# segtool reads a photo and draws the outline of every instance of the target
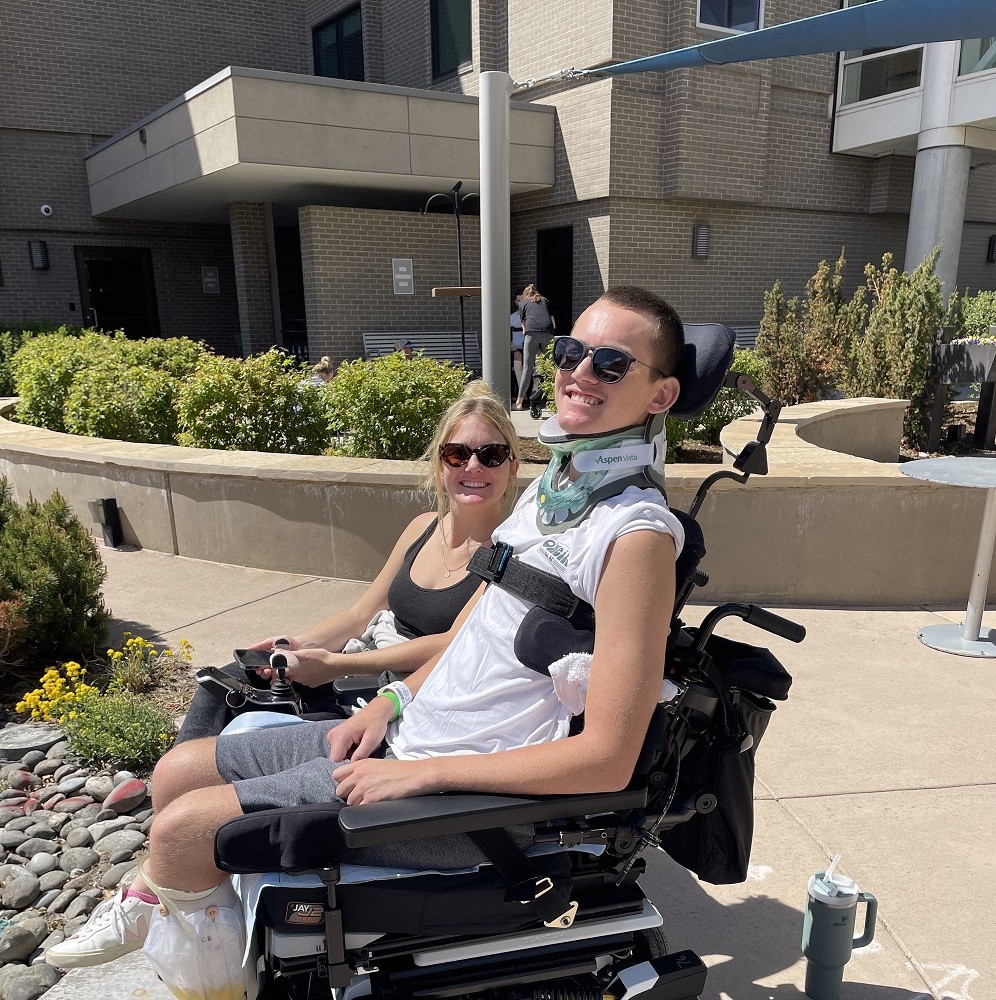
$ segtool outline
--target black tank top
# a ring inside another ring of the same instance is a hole
[[[425,589],[412,582],[410,573],[413,562],[435,529],[439,519],[434,518],[422,535],[410,546],[405,555],[403,565],[389,587],[388,606],[395,616],[395,621],[398,632],[408,638],[447,632],[468,601],[482,582],[480,577],[472,574],[452,586],[439,589]]]

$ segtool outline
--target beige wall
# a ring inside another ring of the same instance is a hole
[[[786,409],[771,443],[769,476],[752,478],[746,486],[720,482],[710,494],[699,515],[709,551],[703,566],[712,581],[698,596],[704,601],[747,600],[776,605],[887,606],[964,606],[982,514],[983,491],[931,485],[901,476],[898,466],[820,449],[797,435],[798,426],[825,423],[835,408],[851,421],[851,450],[861,451],[895,427],[903,403],[861,400]],[[88,526],[87,497],[115,496],[121,509],[126,542],[196,558],[340,578],[370,580],[379,570],[401,529],[417,511],[429,509],[428,497],[417,489],[422,477],[420,464],[195,450],[85,439],[0,421],[0,473],[9,479],[19,500],[60,490]],[[687,510],[697,489],[716,466],[678,465],[668,469],[668,498],[674,507]],[[757,421],[746,418],[724,430],[724,446],[733,454],[756,432]],[[541,471],[533,465],[522,470],[520,487]],[[863,412],[863,429],[853,422]]]

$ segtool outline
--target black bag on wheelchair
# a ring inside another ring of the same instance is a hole
[[[661,834],[661,846],[676,861],[711,884],[730,884],[746,880],[754,826],[753,790],[755,777],[755,753],[776,707],[771,699],[786,700],[792,677],[768,650],[712,635],[706,645],[706,652],[711,656],[722,679],[726,721],[718,720],[717,733],[699,741],[681,765],[683,783],[712,793],[712,811],[698,812],[688,821]]]

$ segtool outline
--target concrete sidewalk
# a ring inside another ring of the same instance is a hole
[[[649,855],[645,888],[664,915],[669,945],[697,950],[711,968],[704,997],[726,1000],[792,1000],[803,995],[804,966],[799,951],[807,878],[841,851],[841,869],[878,897],[880,908],[875,942],[851,958],[841,1000],[910,1000],[927,997],[996,1000],[996,950],[993,945],[991,874],[996,824],[996,779],[992,725],[996,703],[996,661],[958,657],[929,650],[917,641],[917,629],[931,623],[961,620],[961,610],[941,609],[847,611],[807,608],[780,610],[809,629],[808,639],[799,647],[734,621],[724,622],[720,633],[771,647],[795,678],[790,700],[778,707],[759,752],[755,836],[750,875],[743,885],[718,887],[701,883],[658,851]],[[351,601],[364,585],[212,564],[150,552],[108,551],[105,597],[115,619],[113,640],[124,628],[156,640],[193,642],[195,665],[228,662],[233,647],[281,631],[295,632]],[[138,955],[109,966],[72,972],[46,995],[53,1000],[170,996]],[[691,608],[685,618],[696,623],[708,609]]]

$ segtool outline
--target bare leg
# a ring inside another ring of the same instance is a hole
[[[221,784],[214,787],[199,788],[188,792],[173,801],[157,814],[150,832],[147,867],[150,876],[156,883],[185,892],[198,892],[214,888],[228,877],[214,865],[214,841],[217,830],[228,820],[244,814],[232,785]]]

